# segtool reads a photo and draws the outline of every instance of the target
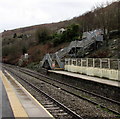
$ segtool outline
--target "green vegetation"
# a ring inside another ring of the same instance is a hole
[[[39,69],[38,65],[39,67],[39,62],[34,62],[29,64],[28,63],[27,68],[34,70],[38,70]]]
[[[78,39],[80,34],[79,29],[79,25],[77,24],[73,24],[69,26],[68,26],[65,31],[62,32],[64,33],[58,34],[54,34],[53,37],[53,42],[54,46],[56,46],[64,42],[70,42],[74,40],[77,40]]]
[[[48,41],[51,37],[50,38],[50,33],[48,29],[44,27],[42,28],[37,30],[35,35],[36,39],[38,42],[38,43],[42,43],[45,44],[47,40]]]
[[[73,24],[69,26],[68,26],[66,30],[67,31],[64,31],[61,37],[61,39],[63,39],[67,42],[68,42],[78,39],[80,33],[79,30],[79,25],[77,24]]]
[[[13,38],[16,38],[17,36],[16,32],[15,34],[14,32]]]
[[[15,60],[21,57],[21,54],[22,56],[25,52],[26,54],[30,46],[31,42],[31,40],[26,40],[28,39],[24,36],[26,35],[21,34],[17,35],[15,32],[13,35],[10,35],[12,36],[7,38],[6,36],[2,41],[2,52],[3,62],[5,58],[6,59],[7,56],[7,63],[15,62],[12,60]]]
[[[96,29],[103,29],[106,34],[106,39],[105,41],[106,45],[102,46],[103,47],[99,49],[91,53],[90,53],[88,57],[103,57],[116,58],[120,58],[120,52],[119,54],[120,49],[119,44],[120,38],[120,27],[120,23],[118,19],[120,16],[120,1],[117,1],[110,4],[108,2],[106,5],[100,4],[98,6],[94,6],[94,8],[90,11],[89,11],[78,17],[74,17],[73,19],[59,22],[57,23],[45,24],[22,28],[12,30],[4,31],[2,34],[3,37],[2,42],[2,54],[4,59],[9,63],[8,61],[13,62],[13,60],[17,62],[17,61],[21,56],[23,54],[27,52],[31,55],[30,58],[30,62],[33,62],[40,61],[47,52],[51,53],[55,52],[60,49],[67,46],[68,43],[74,40],[80,40],[83,32],[84,32]],[[56,32],[61,28],[66,28],[64,29],[66,30],[61,33]],[[115,31],[118,30],[118,32]]]
[[[23,54],[27,53],[27,49],[24,45],[22,49],[22,54],[25,55]]]
[[[59,34],[55,33],[54,35],[53,33],[52,40],[53,38],[53,43],[54,47],[57,46],[63,42],[63,39],[61,39],[62,34]]]
[[[79,29],[79,25],[77,24],[74,24],[70,25],[65,29],[66,30],[61,33],[58,33],[56,32],[52,34],[50,34],[49,30],[46,28],[42,28],[37,30],[36,33],[36,40],[37,40],[40,45],[41,43],[44,44],[49,41],[51,41],[55,47],[56,46],[57,46],[62,43],[66,42],[70,42],[74,40],[77,40],[79,37],[80,33]]]

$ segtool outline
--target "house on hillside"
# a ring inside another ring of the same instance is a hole
[[[60,29],[56,32],[59,34],[61,34],[65,31],[67,30],[63,28]]]

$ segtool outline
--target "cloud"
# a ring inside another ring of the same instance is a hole
[[[71,0],[0,0],[0,16],[1,14],[0,21],[0,31],[6,29],[11,29],[33,25],[38,24],[54,22],[60,21],[72,18],[73,17],[78,16],[89,10],[91,10],[92,6],[96,5],[97,3],[106,2],[106,0],[73,0],[75,1]],[[112,0],[108,0],[110,1]]]

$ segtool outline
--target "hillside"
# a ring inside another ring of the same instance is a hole
[[[120,4],[119,0],[118,2],[114,2],[106,7],[104,9],[103,5],[96,6],[95,10],[89,11],[80,16],[76,17],[72,18],[74,19],[59,22],[57,23],[43,24],[32,26],[21,28],[16,29],[12,30],[6,30],[2,33],[3,35],[3,37],[8,37],[14,34],[15,33],[21,34],[24,33],[33,33],[37,30],[36,29],[43,27],[46,27],[53,31],[53,32],[63,27],[69,26],[68,25],[73,23],[77,23],[81,25],[82,28],[83,26],[84,31],[92,29],[95,29],[97,27],[101,27],[98,25],[103,24],[102,22],[104,22],[105,22],[105,21],[105,17],[107,21],[108,16],[109,18],[114,17],[116,17],[116,20],[118,24],[114,23],[116,24],[113,25],[113,24],[111,20],[112,20],[112,19],[108,22],[111,22],[112,24],[110,24],[114,26],[113,29],[114,27],[114,29],[119,26],[119,23],[120,24],[118,20],[120,16],[119,15],[120,9],[119,11]],[[95,18],[95,20],[93,19],[97,16],[99,18],[96,18],[102,21],[97,21]],[[100,24],[96,22],[101,22]],[[100,19],[104,18],[103,20]],[[88,28],[84,28],[86,27],[88,27]],[[105,14],[106,11],[106,16]],[[109,24],[111,23],[106,23]],[[92,19],[89,19],[90,18]]]
[[[118,19],[120,18],[120,2],[113,2],[112,4],[108,4],[105,8],[101,5],[96,7],[94,10],[87,12],[81,16],[73,18],[74,19],[59,22],[57,23],[45,24],[32,26],[23,28],[19,28],[17,29],[4,31],[2,34],[3,38],[2,42],[3,44],[2,49],[3,53],[3,61],[7,63],[11,63],[14,64],[18,63],[19,58],[20,60],[21,55],[27,52],[30,56],[28,63],[34,62],[38,62],[42,59],[45,54],[49,52],[50,53],[54,52],[68,45],[69,44],[69,40],[68,42],[64,41],[60,42],[61,43],[57,46],[54,46],[53,41],[55,39],[49,39],[44,43],[38,43],[37,39],[36,38],[36,33],[39,29],[39,31],[44,28],[48,29],[50,33],[49,32],[50,36],[56,32],[61,28],[66,28],[71,25],[75,23],[75,24],[79,24],[79,30],[80,34],[84,32],[85,31],[89,31],[93,29],[99,28],[103,29],[106,34],[106,40],[108,45],[103,46],[99,51],[95,51],[91,53],[88,57],[107,57],[118,58],[118,55],[115,54],[120,50],[116,49],[117,51],[115,52],[113,52],[113,48],[111,48],[113,43],[115,48],[116,47],[118,48],[117,44],[118,46],[119,43],[119,39],[117,39],[117,41],[118,43],[114,44],[114,40],[116,39],[112,38],[112,39],[107,38],[107,35],[109,35],[109,32],[113,30],[120,30],[119,25],[120,27],[120,23]],[[104,51],[106,52],[103,55],[99,52],[101,52]],[[107,53],[108,51],[108,50],[112,53]]]

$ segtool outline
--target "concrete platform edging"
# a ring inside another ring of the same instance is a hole
[[[14,91],[12,87],[6,77],[2,72],[1,70],[0,73],[2,76],[2,80],[5,87],[5,89],[7,93],[8,98],[10,102],[11,107],[15,118],[18,117],[24,117],[28,118],[28,115],[21,104],[20,100],[19,100]]]

